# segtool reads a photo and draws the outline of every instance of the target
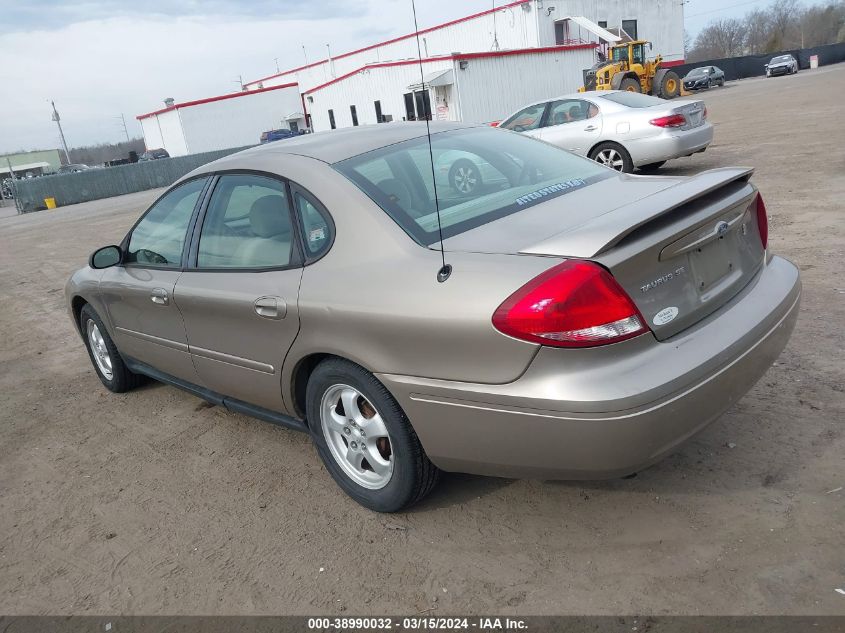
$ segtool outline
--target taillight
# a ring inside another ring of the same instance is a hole
[[[758,192],[756,200],[756,206],[757,224],[763,248],[766,249],[768,240],[768,221],[766,208],[762,197]]]
[[[522,340],[557,347],[589,347],[618,342],[641,334],[648,331],[643,318],[627,294],[606,270],[594,263],[580,260],[568,260],[546,271],[515,292],[497,308],[493,316],[493,325],[503,333]]]
[[[489,123],[489,126],[494,127],[498,127],[500,121],[494,121]]]
[[[681,114],[674,114],[656,118],[649,121],[649,124],[660,127],[680,127],[686,124],[686,118]]]
[[[707,119],[708,115],[708,111],[706,105],[703,110],[703,114],[702,117],[705,121]]]

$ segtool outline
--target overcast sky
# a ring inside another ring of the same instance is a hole
[[[51,120],[50,98],[56,101],[69,147],[126,139],[119,117],[123,113],[131,137],[142,136],[135,115],[162,107],[165,96],[184,101],[236,91],[239,74],[247,82],[275,72],[275,57],[282,69],[303,64],[303,43],[311,61],[324,58],[327,41],[335,54],[413,31],[410,0],[177,0],[0,0],[0,152],[59,147],[57,128]],[[770,1],[690,0],[686,3],[687,29],[693,36],[711,19],[743,14]],[[492,7],[493,0],[417,0],[419,27],[423,28]],[[507,0],[496,0],[497,7]]]

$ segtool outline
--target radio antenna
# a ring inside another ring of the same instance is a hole
[[[442,266],[437,275],[438,282],[444,282],[450,277],[452,270],[452,266],[446,263],[443,242],[443,235],[436,181],[431,138],[430,123],[431,111],[430,100],[423,99],[423,106],[424,110],[423,115],[425,120],[433,189],[435,206],[437,217],[437,222]],[[415,0],[411,0],[412,9],[418,55],[421,85],[421,90],[426,91],[420,42],[420,37],[415,5]]]

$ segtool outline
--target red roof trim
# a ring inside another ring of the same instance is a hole
[[[422,35],[451,26],[491,14],[495,12],[515,7],[531,2],[531,0],[519,0],[491,9],[486,10],[418,31],[419,34]],[[414,37],[418,33],[411,33],[335,56],[330,59],[337,60],[380,47],[408,39]],[[296,68],[248,82],[244,85],[248,86],[317,66],[329,62],[328,58],[307,64]]]
[[[182,108],[200,105],[212,102],[253,95],[258,93],[298,86],[297,82],[290,83],[259,89],[227,94],[203,99],[180,103],[159,110],[136,116],[137,120],[148,118],[152,116],[161,114]]]
[[[350,72],[307,90],[302,94],[307,95],[344,80],[361,72],[369,69],[410,65],[455,60],[462,60],[536,54],[596,48],[597,44],[592,43],[584,44],[496,51],[459,54],[438,57],[419,59],[414,59],[368,64]]]
[[[670,61],[662,61],[660,65],[662,67],[670,67],[682,65],[686,63],[685,60],[674,60]]]

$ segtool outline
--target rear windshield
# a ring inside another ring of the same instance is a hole
[[[659,105],[664,105],[665,101],[660,98],[635,92],[626,91],[618,92],[601,95],[601,98],[632,108],[646,108]]]
[[[590,161],[553,146],[515,132],[485,127],[435,133],[431,137],[434,178],[427,139],[423,137],[392,145],[336,163],[332,166],[353,182],[420,244],[428,246],[439,241],[437,209],[439,205],[443,238],[450,237],[613,176],[613,172]]]

